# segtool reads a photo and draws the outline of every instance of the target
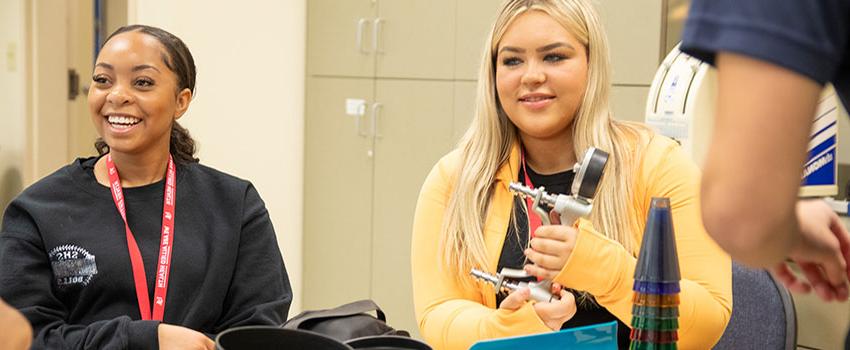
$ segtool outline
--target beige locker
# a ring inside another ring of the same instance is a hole
[[[440,81],[394,80],[311,77],[307,81],[307,106],[305,167],[304,308],[309,310],[332,307],[358,299],[372,298],[386,311],[391,325],[418,334],[413,309],[410,269],[410,239],[414,209],[420,186],[431,167],[452,148],[453,83]],[[363,117],[346,115],[346,101],[353,98],[365,101]]]
[[[418,333],[414,312],[410,260],[410,251],[413,217],[420,188],[430,170],[440,158],[451,150],[453,106],[451,102],[453,98],[452,82],[397,80],[378,80],[376,87],[376,100],[380,105],[375,143],[375,159],[373,201],[372,296],[385,310],[393,326]]]
[[[452,79],[454,74],[455,22],[455,0],[378,0],[378,16],[375,27],[377,33],[376,76],[385,78]]]
[[[351,301],[370,297],[372,227],[371,222],[373,160],[372,155],[373,140],[370,135],[369,108],[365,109],[362,117],[346,115],[346,99],[360,99],[370,103],[375,81],[367,79],[310,77],[307,81],[305,134],[304,241],[303,306],[305,310],[334,307]]]
[[[457,4],[457,27],[455,51],[455,79],[462,80],[477,80],[481,59],[485,49],[485,42],[495,19],[502,0],[460,0]]]
[[[435,79],[453,79],[455,31],[455,0],[309,0],[308,4],[307,67],[308,75],[333,76]]]
[[[372,77],[375,71],[374,38],[374,19],[377,14],[377,3],[372,0],[308,0],[307,5],[307,75],[362,77]]]
[[[452,137],[455,30],[455,0],[365,0],[361,1],[309,0],[308,5],[308,61],[305,162],[304,309],[328,308],[362,298],[373,298],[386,311],[391,325],[418,334],[414,317],[410,273],[410,240],[413,213],[419,189],[429,170],[454,144]],[[346,99],[359,99],[365,101],[364,116],[346,116]]]

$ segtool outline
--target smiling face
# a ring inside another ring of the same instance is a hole
[[[88,99],[92,120],[96,130],[113,152],[136,155],[152,152],[169,152],[169,145],[172,123],[185,112],[191,99],[191,92],[188,88],[178,91],[176,75],[166,65],[164,60],[168,58],[166,51],[160,42],[154,37],[138,31],[131,31],[116,35],[109,40],[100,51],[94,69],[92,86],[89,91]]]
[[[496,67],[496,87],[501,106],[513,124],[517,127],[522,138],[548,139],[555,137],[570,137],[570,127],[580,106],[587,84],[587,76],[588,66],[586,48],[574,36],[545,12],[534,10],[519,14],[506,30],[497,48]]]

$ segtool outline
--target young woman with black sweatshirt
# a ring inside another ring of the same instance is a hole
[[[99,156],[79,159],[32,185],[10,204],[5,213],[0,238],[0,296],[17,309],[33,324],[33,349],[214,349],[211,336],[228,328],[243,325],[277,325],[285,321],[293,294],[266,206],[251,183],[201,165],[194,156],[194,141],[176,121],[187,111],[194,92],[195,66],[190,52],[180,39],[159,28],[137,25],[120,28],[107,39],[97,58],[88,99],[94,126],[101,137],[96,144]]]

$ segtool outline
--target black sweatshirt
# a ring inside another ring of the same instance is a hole
[[[32,349],[158,349],[157,321],[141,321],[123,221],[112,199],[110,190],[96,181],[93,170],[97,157],[78,160],[39,181],[27,189],[8,206],[0,230],[0,297],[21,311],[32,324],[35,336]],[[248,325],[278,325],[285,321],[292,298],[291,288],[268,213],[256,190],[250,183],[199,164],[177,164],[177,186],[172,260],[163,322],[187,327],[211,335],[235,326]],[[149,293],[153,299],[162,217],[164,180],[150,185],[124,189],[128,221],[143,257]]]

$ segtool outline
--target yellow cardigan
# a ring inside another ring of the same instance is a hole
[[[494,288],[478,283],[479,289],[462,288],[455,280],[457,275],[469,272],[441,269],[440,230],[460,162],[460,153],[457,149],[442,158],[429,174],[420,192],[414,220],[412,243],[412,269],[415,312],[421,334],[428,343],[437,349],[467,349],[478,340],[546,332],[550,331],[538,317],[530,302],[515,312],[497,309]],[[708,236],[702,225],[699,206],[699,170],[674,141],[655,135],[644,149],[636,182],[634,203],[642,214],[638,221],[644,224],[651,197],[670,197],[682,278],[679,311],[679,349],[709,349],[721,336],[730,318],[732,303],[731,278],[731,260]],[[627,325],[631,322],[632,290],[637,251],[629,252],[620,244],[597,232],[589,221],[581,219],[576,247],[562,270],[554,280],[564,286],[591,293],[599,303]],[[484,235],[489,271],[496,270],[511,215],[513,200],[507,185],[518,177],[519,151],[515,144],[508,163],[499,169],[484,229]],[[635,242],[641,242],[643,227],[634,234]]]

